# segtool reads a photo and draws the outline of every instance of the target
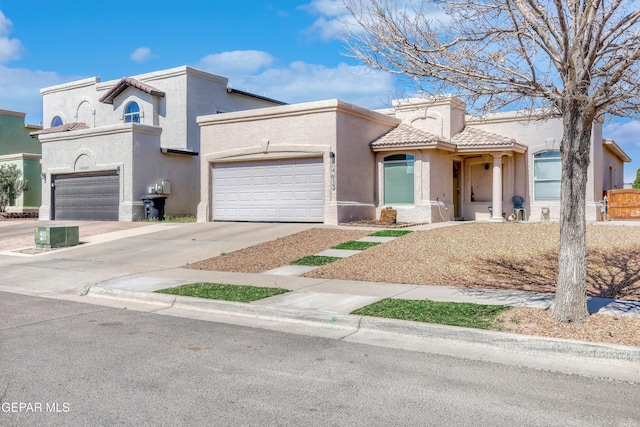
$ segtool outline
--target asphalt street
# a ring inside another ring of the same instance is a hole
[[[579,376],[335,340],[65,301],[0,292],[0,422],[1,426],[222,425],[481,425],[504,426],[523,425],[566,426],[607,425],[640,426],[640,394],[637,384]]]

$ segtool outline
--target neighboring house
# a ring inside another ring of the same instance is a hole
[[[7,212],[30,213],[37,213],[41,202],[41,146],[40,142],[29,137],[30,132],[40,130],[41,126],[25,125],[25,113],[0,109],[0,166],[5,165],[15,164],[22,173],[22,178],[28,181],[29,188],[7,208]]]
[[[200,195],[199,170],[200,130],[196,122],[196,116],[280,105],[284,103],[256,95],[228,88],[228,79],[186,66],[105,82],[95,77],[42,89],[45,129],[31,134],[42,142],[43,187],[40,219],[99,220],[113,220],[130,221],[145,218],[142,196],[151,192],[166,195],[165,213],[171,215],[194,215]]]
[[[561,119],[538,120],[523,112],[500,113],[477,118],[465,114],[465,104],[455,97],[445,96],[431,99],[413,99],[397,101],[390,110],[372,111],[338,100],[324,101],[198,117],[201,128],[201,192],[197,221],[237,220],[248,221],[295,221],[334,224],[378,217],[382,208],[392,207],[398,211],[398,221],[427,223],[458,219],[503,221],[513,212],[512,196],[522,196],[530,220],[541,220],[543,211],[549,219],[558,219],[560,206],[560,167],[559,147],[562,134]],[[602,138],[602,123],[594,124],[587,196],[587,220],[599,219],[599,201],[607,189],[622,188],[623,163],[631,160],[613,141]]]

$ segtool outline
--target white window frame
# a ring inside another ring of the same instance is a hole
[[[561,183],[561,173],[562,169],[561,160],[561,153],[556,150],[549,150],[536,153],[533,158],[533,169],[534,175],[533,179],[534,197],[534,201],[560,201]],[[537,162],[545,161],[549,161],[552,160],[557,160],[560,173],[558,178],[538,178],[535,174]],[[537,183],[552,183],[557,182],[559,190],[557,196],[558,197],[539,197],[537,187],[538,189]]]
[[[139,103],[135,101],[131,101],[126,104],[124,111],[123,118],[125,123],[141,123],[141,116],[142,118],[141,109]],[[133,112],[127,112],[127,111],[132,104],[135,104],[138,110],[139,111]]]
[[[386,195],[386,187],[387,183],[386,170],[385,165],[405,163],[408,167],[410,163],[413,170],[412,178],[413,180],[413,192],[415,192],[415,160],[415,155],[406,153],[396,153],[394,154],[389,154],[383,157],[383,179],[382,186],[383,184],[382,192],[384,203],[384,205],[393,205],[410,206],[415,205],[415,193],[411,195],[411,202],[404,202],[388,201]],[[385,160],[388,158],[399,155],[404,155],[406,159],[392,160]]]

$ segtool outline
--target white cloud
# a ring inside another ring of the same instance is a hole
[[[348,13],[348,12],[344,5],[342,0],[313,0],[308,4],[299,7],[312,13],[321,15],[329,17],[338,17]]]
[[[297,61],[284,68],[272,68],[260,74],[256,74],[236,82],[233,87],[261,95],[270,97],[290,103],[305,102],[337,98],[369,108],[382,108],[387,106],[389,99],[395,94],[395,80],[392,75],[378,71],[370,71],[362,66],[352,66],[342,63],[334,68]]]
[[[23,47],[19,39],[10,39],[9,37],[13,24],[8,18],[7,19],[1,10],[0,13],[0,64],[2,64],[14,60],[20,59]]]
[[[311,14],[319,16],[313,24],[307,29],[307,33],[319,36],[321,40],[326,41],[334,39],[338,39],[343,30],[348,27],[351,31],[358,32],[360,29],[355,19],[345,6],[343,0],[312,0],[311,3],[301,6],[300,9],[305,10]],[[409,18],[415,17],[415,11],[420,11],[426,17],[430,19],[445,22],[449,21],[449,17],[443,12],[441,3],[436,0],[431,1],[417,0],[396,0],[393,4],[394,9],[406,13]],[[367,1],[362,5],[367,8]]]
[[[4,37],[8,36],[11,31],[11,28],[13,24],[4,14],[0,9],[0,37]]]
[[[39,124],[42,120],[42,97],[40,93],[41,88],[79,79],[84,77],[78,76],[61,76],[55,72],[35,71],[23,69],[10,68],[0,65],[0,108],[22,112],[26,112],[26,122],[30,124]]]
[[[135,49],[133,53],[130,55],[130,59],[135,62],[140,64],[145,62],[158,56],[153,54],[150,48],[146,47],[140,47]]]
[[[307,29],[307,34],[317,35],[323,41],[327,41],[339,38],[345,27],[345,22],[353,20],[351,16],[346,16],[337,19],[327,19],[323,17],[317,19],[312,26]]]
[[[617,143],[623,147],[626,146],[634,146],[640,148],[640,121],[627,121],[625,122],[618,122],[607,124],[604,130],[604,137],[610,139],[614,139]]]
[[[346,8],[341,0],[314,0],[310,3],[299,7],[314,15],[319,15],[315,22],[307,30],[308,34],[319,36],[321,40],[326,41],[337,39],[347,23],[353,22],[353,18]]]
[[[233,79],[240,79],[271,66],[274,62],[274,58],[266,52],[254,50],[247,50],[245,51],[231,51],[207,55],[198,62],[197,67],[207,71]]]

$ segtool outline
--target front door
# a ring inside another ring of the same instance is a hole
[[[452,192],[453,196],[454,214],[454,218],[458,218],[461,217],[460,210],[460,180],[461,162],[453,162],[453,185]]]

